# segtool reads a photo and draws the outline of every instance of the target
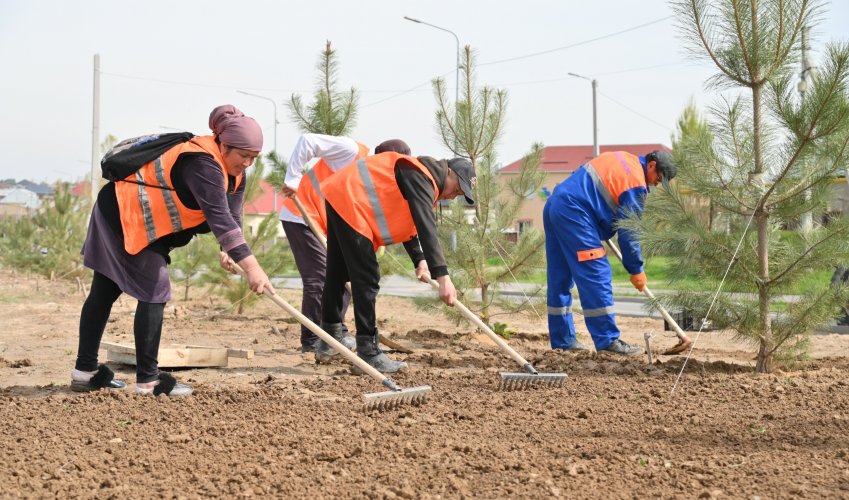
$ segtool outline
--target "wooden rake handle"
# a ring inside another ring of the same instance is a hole
[[[497,334],[484,322],[480,318],[480,317],[466,307],[465,305],[455,298],[454,307],[460,310],[465,317],[479,328],[516,362],[526,369],[529,367],[533,369],[529,362],[508,345],[502,337]],[[430,279],[431,286],[437,291],[439,291],[439,285],[436,280]]]
[[[324,248],[327,249],[327,239],[315,222],[306,212],[302,204],[296,196],[292,198],[302,217],[312,232],[319,240]],[[398,343],[393,341],[384,335],[379,333],[379,341],[388,347],[403,353],[409,354],[413,352],[412,350]],[[352,290],[350,282],[345,282],[345,288],[349,295],[353,296]]]
[[[684,342],[689,342],[689,338],[687,336],[677,323],[668,312],[659,302],[654,303],[663,317],[673,329],[677,337]],[[611,240],[606,240],[605,242],[614,253],[621,263],[622,261],[622,254],[616,245]],[[646,285],[641,292],[651,299],[655,299],[655,296]]]
[[[325,249],[327,248],[327,239],[324,234],[320,229],[315,222],[306,212],[302,204],[298,199],[297,195],[291,197],[297,208],[300,212],[302,217],[308,226],[315,235],[321,242]]]
[[[266,288],[263,293],[303,325],[342,355],[350,362],[358,367],[377,381],[385,385],[387,377],[370,365],[361,359],[355,354],[339,342],[277,294],[273,293],[270,289]],[[247,279],[247,274],[240,266],[231,260],[231,264],[236,271],[245,279]]]

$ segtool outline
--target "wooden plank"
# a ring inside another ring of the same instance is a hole
[[[169,348],[161,348],[158,355],[159,365],[165,367],[226,367],[228,364],[227,348],[189,348],[185,347]]]
[[[107,362],[110,362],[134,366],[136,365],[136,359],[135,354],[129,354],[112,350],[107,350]]]
[[[119,353],[130,354],[135,356],[135,349],[133,346],[129,346],[118,344],[106,342],[101,342],[101,348],[110,351]]]
[[[246,359],[252,359],[254,356],[254,350],[250,349],[243,349],[227,348],[227,353],[228,357]],[[211,347],[206,346],[202,346],[188,345],[187,348],[211,349]]]
[[[158,357],[158,363],[160,367],[226,367],[228,363],[228,349],[196,346],[160,346]],[[107,350],[107,360],[132,365],[136,364],[134,347],[104,342],[100,345]]]
[[[246,359],[252,359],[254,356],[254,350],[250,349],[237,349],[229,348],[227,352],[228,352],[228,357]]]

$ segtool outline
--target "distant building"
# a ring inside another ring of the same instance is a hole
[[[21,187],[15,187],[8,189],[0,189],[0,216],[18,218],[33,214],[41,205],[41,201],[36,193],[25,188]]]
[[[277,193],[277,204],[275,209],[274,200],[274,188],[266,181],[262,180],[260,185],[261,193],[256,199],[244,205],[244,214],[243,229],[246,236],[252,235],[256,234],[257,229],[262,220],[270,213],[278,214],[284,198],[281,194]],[[285,234],[281,224],[278,220],[277,227],[277,234],[279,238],[284,238]]]
[[[545,178],[540,189],[536,192],[528,194],[518,213],[514,226],[513,231],[518,234],[530,227],[543,231],[542,213],[545,202],[553,191],[555,186],[567,178],[575,170],[593,158],[593,146],[589,145],[583,146],[549,146],[544,148],[540,167],[545,173]],[[671,151],[668,147],[661,144],[623,144],[621,145],[606,145],[600,146],[600,152],[623,151],[638,155],[645,155],[656,150]],[[511,177],[519,173],[521,165],[520,159],[498,170],[499,183],[503,186],[510,181]]]

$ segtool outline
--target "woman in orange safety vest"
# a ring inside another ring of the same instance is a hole
[[[114,373],[104,365],[98,365],[98,349],[112,305],[123,292],[139,300],[133,322],[137,365],[135,392],[143,394],[181,396],[191,393],[191,387],[178,383],[172,375],[159,371],[157,361],[165,303],[170,300],[171,288],[167,267],[170,249],[186,245],[196,234],[213,232],[225,254],[220,258],[222,267],[231,271],[231,258],[246,271],[251,289],[259,294],[272,289],[269,280],[248,247],[241,229],[241,212],[245,183],[242,175],[262,149],[262,132],[258,124],[230,104],[213,109],[209,122],[213,135],[193,138],[170,149],[123,180],[106,184],[99,192],[82,252],[85,266],[94,271],[91,291],[81,310],[78,353],[70,387],[76,391],[90,391],[104,388],[123,389],[127,384],[114,378]]]

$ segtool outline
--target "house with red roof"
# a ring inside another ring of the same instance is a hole
[[[545,179],[539,191],[535,193],[529,193],[519,211],[514,229],[517,234],[531,227],[543,231],[542,215],[544,204],[556,185],[566,179],[575,170],[593,158],[593,145],[579,145],[577,146],[547,146],[543,150],[540,168],[545,172]],[[671,151],[667,146],[660,144],[616,144],[599,146],[600,152],[619,151],[625,151],[638,155],[644,155],[656,150]],[[511,176],[519,173],[521,165],[521,158],[498,170],[499,182],[506,184]]]
[[[256,234],[257,229],[262,220],[270,213],[278,214],[283,202],[283,196],[277,192],[275,197],[275,189],[266,181],[261,179],[260,184],[261,193],[252,201],[245,203],[243,212],[244,216],[243,225],[243,229],[246,235],[252,235]],[[278,237],[282,238],[286,236],[282,228],[282,224],[277,224]]]

